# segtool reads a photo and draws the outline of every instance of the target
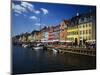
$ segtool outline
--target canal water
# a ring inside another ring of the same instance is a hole
[[[19,74],[34,73],[50,72],[65,71],[80,70],[91,69],[95,69],[96,67],[96,57],[90,56],[81,55],[68,53],[63,54],[59,53],[56,53],[52,51],[48,50],[35,50],[24,48],[20,46],[13,46],[12,51],[12,70],[13,74]]]

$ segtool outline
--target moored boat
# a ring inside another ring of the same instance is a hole
[[[38,49],[39,50],[44,50],[45,49],[46,51],[46,46],[42,45],[44,44],[39,43],[35,45],[31,48],[36,50]]]
[[[22,44],[22,47],[27,48],[29,46],[26,44]]]

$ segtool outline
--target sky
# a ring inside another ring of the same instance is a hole
[[[76,16],[77,13],[81,14],[83,13],[87,13],[91,11],[94,11],[95,9],[95,7],[94,6],[90,6],[76,5],[62,4],[48,3],[32,2],[12,1],[12,36],[27,32],[30,32],[34,30],[39,30],[40,28],[40,24],[41,26],[41,27],[48,26],[55,26],[61,23],[61,21],[63,21],[65,19],[69,19],[74,16]]]

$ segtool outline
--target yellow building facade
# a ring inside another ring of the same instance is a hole
[[[85,23],[78,25],[79,31],[79,36],[80,40],[84,39],[88,41],[91,40],[93,40],[93,36],[91,35],[93,35],[92,30],[93,32],[93,28],[92,25],[93,27],[92,22],[87,22],[89,23]]]
[[[67,36],[66,36],[68,41],[73,42],[74,42],[77,37],[77,41],[79,42],[79,30],[77,25],[74,26],[69,27],[65,30],[67,31]]]
[[[85,23],[77,25],[70,27],[69,26],[66,30],[67,34],[66,36],[68,41],[74,42],[75,40],[76,37],[79,45],[80,40],[84,40],[89,41],[95,40],[94,35],[95,37],[94,33],[95,29],[94,31],[95,27],[94,29],[93,26],[92,22],[89,22]]]

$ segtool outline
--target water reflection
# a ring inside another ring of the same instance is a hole
[[[53,52],[53,56],[56,56],[57,54],[57,50],[53,49],[52,48]]]
[[[62,54],[51,50],[52,51],[46,50],[48,51],[44,50],[37,50],[27,49],[20,47],[13,47],[13,72],[16,73],[29,73],[44,72],[57,71],[68,70],[83,69],[91,69],[95,68],[96,61],[95,57],[85,56],[73,54],[67,53]]]

